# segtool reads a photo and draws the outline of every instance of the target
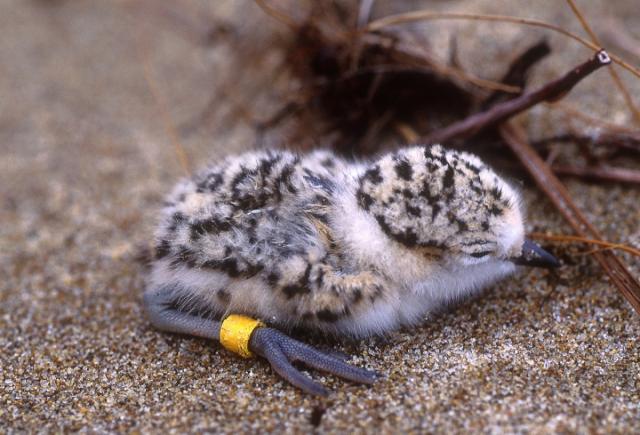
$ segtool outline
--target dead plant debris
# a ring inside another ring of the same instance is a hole
[[[498,139],[515,153],[521,164],[582,239],[591,238],[608,244],[573,202],[566,189],[554,173],[624,182],[638,182],[637,171],[607,165],[607,159],[616,153],[591,153],[590,148],[604,144],[616,151],[637,151],[637,131],[630,133],[602,126],[596,136],[577,136],[572,132],[536,143],[538,150],[551,143],[574,142],[583,148],[588,163],[584,165],[552,164],[559,152],[557,148],[549,149],[546,162],[528,141],[522,129],[510,119],[517,114],[543,102],[554,102],[563,98],[576,84],[596,70],[614,61],[632,72],[638,71],[620,58],[603,50],[593,35],[590,42],[561,28],[543,22],[512,17],[438,13],[418,11],[381,18],[367,24],[365,18],[370,16],[372,2],[362,1],[359,7],[338,7],[335,2],[313,7],[307,19],[299,22],[285,12],[274,8],[265,0],[258,0],[258,5],[291,28],[291,38],[286,48],[286,65],[301,84],[300,92],[269,119],[259,125],[259,132],[263,134],[289,118],[295,119],[287,141],[302,144],[327,143],[340,153],[356,156],[376,153],[403,142],[444,143],[450,146],[469,146],[469,139],[474,138],[476,150],[483,134]],[[477,79],[477,73],[462,72],[454,55],[447,65],[419,45],[411,33],[389,28],[407,22],[425,19],[461,19],[499,21],[541,27],[561,33],[595,50],[593,57],[537,90],[526,91],[526,81],[532,67],[551,52],[551,48],[544,40],[536,43],[505,67],[505,74],[499,83]],[[640,314],[640,285],[613,251],[607,250],[591,253],[631,304]],[[573,8],[583,25],[589,30],[585,18]]]

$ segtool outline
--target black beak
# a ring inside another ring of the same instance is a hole
[[[512,259],[511,261],[516,264],[519,265],[535,267],[554,268],[559,267],[560,265],[559,261],[552,255],[533,242],[525,238],[521,256]]]

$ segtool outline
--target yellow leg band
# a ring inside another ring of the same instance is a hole
[[[256,328],[265,327],[264,323],[246,316],[232,314],[225,318],[221,325],[220,334],[220,341],[223,346],[229,350],[245,358],[251,358],[253,355],[249,348],[249,342],[251,335]]]

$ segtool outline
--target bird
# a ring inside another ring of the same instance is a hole
[[[357,339],[386,334],[398,328],[418,324],[439,308],[464,298],[515,272],[518,266],[558,267],[556,257],[525,237],[522,194],[475,155],[437,145],[415,145],[401,148],[366,160],[347,159],[325,149],[304,154],[276,149],[249,151],[220,159],[192,177],[180,181],[168,196],[159,215],[154,254],[142,301],[152,325],[161,330],[215,340],[243,357],[259,356],[267,359],[276,373],[308,394],[326,395],[329,391],[291,365],[296,361],[357,383],[371,384],[379,377],[375,372],[349,364],[343,357],[319,350],[289,336],[288,331],[301,329],[330,336]]]

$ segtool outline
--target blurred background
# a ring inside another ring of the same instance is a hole
[[[528,271],[489,290],[481,297],[455,306],[416,329],[362,342],[328,344],[358,357],[354,361],[387,375],[370,389],[313,374],[337,393],[327,399],[309,398],[278,379],[265,362],[239,360],[211,342],[159,333],[148,325],[140,306],[155,220],[164,195],[179,178],[221,156],[261,146],[332,147],[355,158],[406,142],[417,132],[433,130],[466,115],[474,106],[464,97],[485,90],[464,80],[434,81],[437,92],[424,94],[425,106],[400,119],[379,110],[346,126],[337,127],[330,110],[308,90],[315,86],[306,49],[330,59],[333,54],[312,45],[319,40],[300,30],[318,19],[339,42],[356,24],[364,4],[371,4],[365,21],[419,9],[535,18],[586,36],[566,2],[473,0],[301,2],[270,0],[271,15],[253,1],[172,1],[0,0],[0,355],[0,426],[18,431],[200,431],[348,431],[561,431],[632,432],[640,429],[640,354],[638,316],[582,247],[553,247],[567,265],[557,272]],[[566,37],[534,27],[477,21],[435,20],[404,25],[395,29],[397,37],[421,48],[429,58],[489,81],[499,81],[517,55],[544,38],[552,52],[530,72],[529,87],[537,87],[587,59],[593,52]],[[537,106],[518,118],[532,142],[568,133],[594,136],[612,125],[637,136],[639,126],[607,71],[602,70],[583,80],[559,107]],[[609,240],[640,247],[639,183],[562,177],[577,204]],[[636,0],[578,2],[603,45],[633,65],[640,65],[640,10]],[[571,234],[570,229],[497,139],[484,136],[485,152],[525,191],[529,231]],[[589,161],[579,146],[565,143],[542,151],[564,164]],[[631,97],[640,105],[640,79],[618,68]],[[632,171],[640,171],[637,156],[621,153],[608,162]],[[635,278],[640,277],[638,258],[622,254]],[[341,111],[351,100],[339,100]]]

